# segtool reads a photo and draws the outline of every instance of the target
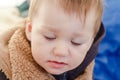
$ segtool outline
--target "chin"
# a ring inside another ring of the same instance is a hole
[[[61,71],[46,71],[49,73],[55,75],[59,75],[65,72]]]

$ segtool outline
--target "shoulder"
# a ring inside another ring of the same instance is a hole
[[[8,79],[9,78],[11,77],[11,69],[10,60],[8,48],[9,41],[12,36],[15,32],[17,30],[21,27],[20,26],[16,26],[7,30],[2,33],[0,33],[0,70],[1,70],[2,70],[6,75]],[[0,72],[1,75],[1,71]],[[0,78],[0,80],[1,80],[1,79]]]
[[[11,69],[10,60],[8,48],[9,41],[13,35],[17,30],[22,28],[25,27],[25,21],[21,21],[21,22],[17,24],[11,28],[10,28],[7,30],[1,33],[0,34],[0,70],[1,70],[6,74],[8,78],[11,78]]]

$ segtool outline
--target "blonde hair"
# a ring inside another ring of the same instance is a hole
[[[95,30],[94,34],[95,32],[95,35],[98,31],[101,23],[101,21],[103,10],[103,1],[101,0],[31,0],[30,5],[29,12],[28,16],[31,21],[32,19],[35,14],[37,10],[38,6],[42,4],[42,1],[53,1],[59,5],[60,5],[61,8],[63,8],[63,10],[69,14],[72,14],[73,12],[79,15],[80,15],[80,13],[84,12],[85,18],[87,15],[88,13],[89,15],[90,10],[93,10],[94,8],[95,14],[93,18],[97,19],[95,21],[95,26],[94,24],[95,28],[94,26]]]

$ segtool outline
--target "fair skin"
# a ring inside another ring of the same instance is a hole
[[[74,14],[68,15],[70,14],[65,13],[63,10],[52,3],[43,3],[38,10],[38,11],[31,22],[27,22],[26,33],[28,40],[30,40],[31,44],[32,55],[35,61],[41,66],[48,72],[51,74],[55,74],[58,75],[65,72],[73,69],[80,65],[84,59],[86,54],[90,47],[93,41],[93,33],[94,31],[92,29],[84,28],[83,23],[82,25],[81,19]]]

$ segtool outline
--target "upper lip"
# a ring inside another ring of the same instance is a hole
[[[52,62],[60,64],[66,64],[67,66],[67,63],[62,61],[60,61],[50,60],[47,62]]]

